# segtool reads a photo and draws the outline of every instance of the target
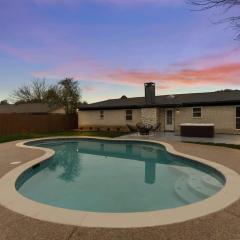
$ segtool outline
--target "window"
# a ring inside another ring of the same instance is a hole
[[[166,124],[168,125],[172,125],[173,123],[173,111],[171,110],[167,110],[166,115],[167,113],[167,120]]]
[[[239,106],[237,107],[236,108],[236,129],[240,129],[240,106]]]
[[[100,119],[104,119],[104,111],[102,109],[100,112]]]
[[[200,107],[194,107],[192,110],[192,114],[193,118],[201,118],[202,116],[202,108]]]
[[[126,110],[126,120],[132,120],[132,110]]]

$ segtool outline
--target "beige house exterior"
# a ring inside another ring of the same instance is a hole
[[[192,107],[180,108],[180,111],[175,113],[175,129],[176,133],[180,134],[180,124],[183,123],[213,123],[215,126],[215,132],[218,133],[236,134],[240,134],[240,129],[236,129],[236,120],[237,122],[236,113],[236,108],[239,107],[234,105],[232,106],[205,106],[201,107],[202,111],[202,116],[198,118],[193,117],[192,114],[193,109]]]
[[[131,125],[135,125],[140,122],[150,124],[155,124],[159,122],[161,131],[174,131],[178,136],[180,133],[180,125],[183,123],[213,123],[215,126],[215,132],[218,133],[236,134],[240,134],[240,129],[236,129],[236,108],[237,106],[201,106],[202,112],[202,116],[197,118],[192,116],[193,108],[194,107],[173,108],[173,118],[174,126],[173,130],[169,130],[165,128],[166,122],[166,113],[163,108],[152,108],[134,109],[132,113],[132,120],[126,120],[126,109],[120,110],[104,110],[104,118],[100,119],[100,110],[88,111],[78,111],[79,117],[79,128],[88,129],[92,127],[91,131],[92,130],[96,130],[98,128],[105,130],[109,128],[112,130],[119,128],[122,130],[127,130],[126,127],[127,124]]]
[[[180,134],[181,124],[214,124],[215,133],[240,134],[240,91],[224,91],[208,93],[171,95],[167,96],[156,96],[156,100],[151,104],[143,104],[146,100],[146,88],[145,90],[145,98],[131,98],[127,99],[126,97],[118,99],[110,100],[93,104],[90,104],[79,110],[79,128],[82,130],[107,130],[128,131],[127,125],[135,126],[138,123],[150,124],[154,126],[160,124],[159,131],[170,131],[175,132],[177,136]]]
[[[126,109],[122,109],[118,110],[104,110],[104,116],[102,119],[100,116],[100,112],[99,110],[87,111],[80,111],[78,112],[79,116],[78,118],[80,128],[82,126],[98,126],[102,127],[107,126],[112,127],[121,126],[125,126],[128,124],[135,125],[139,122],[141,121],[141,109],[134,109],[132,113],[132,120],[126,120]]]

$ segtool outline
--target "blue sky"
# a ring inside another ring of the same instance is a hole
[[[50,84],[67,77],[73,77],[78,80],[82,89],[83,99],[90,102],[119,97],[124,94],[128,96],[143,96],[143,83],[149,81],[157,82],[157,94],[209,91],[226,88],[240,88],[240,54],[239,42],[233,40],[235,32],[224,24],[212,24],[223,17],[223,10],[215,11],[200,12],[192,11],[193,7],[184,1],[178,0],[87,0],[0,0],[0,76],[1,82],[0,99],[7,98],[12,90],[37,78],[45,78]]]

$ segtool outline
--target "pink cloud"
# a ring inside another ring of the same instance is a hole
[[[46,59],[47,59],[47,63],[52,65],[56,62],[60,62],[62,61],[67,62],[71,60],[72,62],[74,59],[74,64],[80,66],[82,65],[82,62],[86,62],[86,60],[83,61],[79,64],[78,59],[76,60],[77,56],[79,59],[77,51],[76,50],[76,46],[72,44],[69,44],[63,41],[55,42],[54,43],[47,39],[47,32],[43,32],[41,39],[42,43],[42,45],[38,47],[25,48],[16,46],[12,45],[14,44],[3,43],[5,42],[0,42],[0,52],[2,52],[10,56],[16,57],[17,59],[29,62],[44,63],[42,64],[46,63]],[[69,65],[65,65],[60,68],[64,67],[68,69],[73,70],[73,68],[69,68]],[[50,38],[51,39],[52,38],[53,40],[52,34]],[[40,33],[38,33],[39,35],[40,37]],[[45,40],[45,37],[42,36],[46,36]]]
[[[211,66],[220,65],[224,63],[236,62],[240,62],[240,48],[235,48],[230,50],[209,55],[198,58],[192,59],[184,62],[173,64],[173,68],[174,67],[186,68],[190,66],[194,68],[196,67],[199,68],[199,67],[203,68]]]
[[[97,91],[99,88],[98,87],[90,86],[85,86],[83,89],[84,91],[89,92],[97,92]]]
[[[69,64],[59,66],[44,72],[35,72],[33,75],[37,77],[54,78],[62,78],[67,76],[71,76],[78,80],[96,81],[114,84],[135,85],[141,85],[145,82],[152,81],[156,82],[158,89],[172,89],[178,87],[216,86],[219,85],[228,87],[240,85],[240,59],[238,62],[234,55],[239,53],[235,51],[233,55],[230,50],[230,53],[226,52],[226,57],[219,58],[212,56],[196,59],[194,63],[189,60],[189,64],[185,63],[171,66],[171,68],[167,70],[163,70],[151,69],[147,70],[135,69],[123,69],[125,68],[110,70],[99,64],[89,61],[80,60]],[[226,60],[227,56],[231,56],[227,62]]]
[[[101,73],[102,69],[101,65],[93,61],[85,59],[80,59],[78,58],[73,61],[66,64],[60,64],[54,68],[44,71],[35,71],[31,74],[35,77],[42,78],[47,78],[60,79],[66,77],[73,77],[76,79],[87,79],[98,78],[98,76],[97,75]]]
[[[9,45],[8,44],[0,43],[0,51],[4,52],[11,55],[23,60],[28,61],[32,60],[34,57],[32,53],[27,50],[21,49],[16,48]]]
[[[142,84],[147,81],[153,81],[157,82],[163,86],[164,84],[171,85],[173,84],[190,86],[210,85],[218,84],[229,85],[240,84],[240,63],[231,63],[227,64],[223,64],[217,65],[213,67],[208,67],[200,69],[183,69],[176,71],[172,71],[165,72],[154,70],[149,71],[133,70],[117,70],[107,75],[107,78],[115,81],[127,84]]]
[[[227,85],[236,85],[240,84],[240,62],[236,63],[226,63],[217,65],[212,67],[208,67],[200,69],[184,69],[179,71],[175,73],[166,73],[163,75],[163,79],[167,79],[165,80],[168,81],[188,85],[214,85],[218,84]]]

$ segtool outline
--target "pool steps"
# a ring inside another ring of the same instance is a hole
[[[199,201],[204,197],[205,198],[209,197],[219,190],[220,190],[222,186],[214,179],[206,177],[200,176],[190,175],[186,168],[184,166],[180,169],[173,166],[169,168],[172,172],[173,171],[179,175],[179,177],[176,181],[174,187],[175,192],[178,197],[183,201],[186,203],[190,203],[194,202]],[[185,177],[187,176],[188,178]]]
[[[189,191],[189,186],[185,178],[186,177],[180,177],[176,182],[174,188],[176,193],[180,199],[186,203],[191,203],[197,201],[199,201],[199,197],[192,191]]]
[[[184,175],[184,177],[180,177],[176,182],[174,188],[176,193],[181,199],[187,203],[191,203],[196,201],[200,201],[202,197],[209,197],[214,194],[217,190],[212,188],[205,185],[203,180],[194,176],[190,176],[187,180]],[[219,189],[222,187],[218,186],[218,190]],[[211,184],[209,183],[208,183],[209,185]],[[215,185],[214,188],[216,187]]]
[[[211,188],[217,191],[221,189],[221,186],[220,186],[218,181],[216,179],[210,178],[206,176],[204,176],[202,177],[203,183],[203,184],[210,188]]]

